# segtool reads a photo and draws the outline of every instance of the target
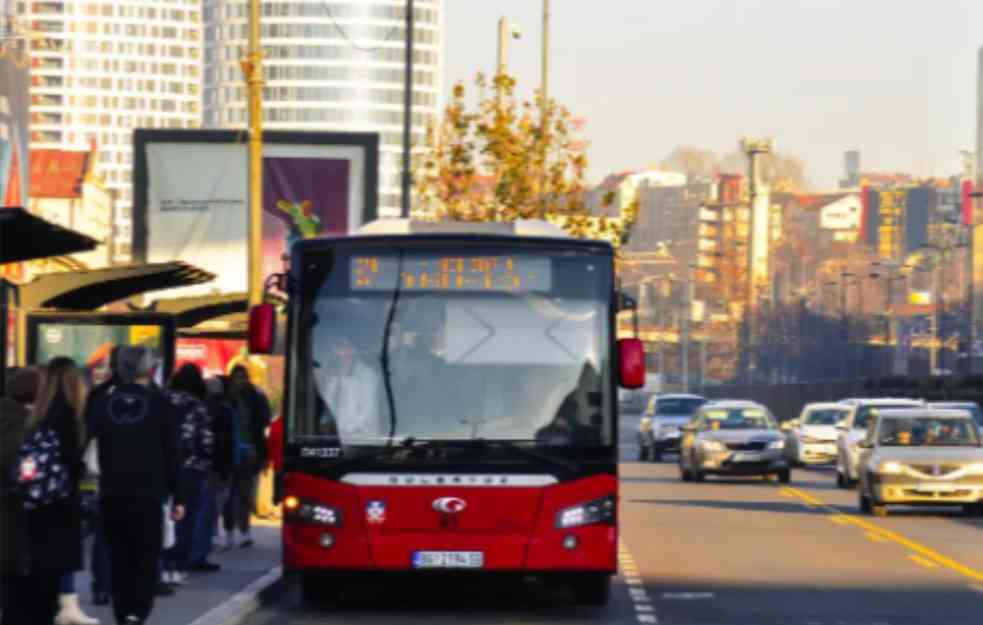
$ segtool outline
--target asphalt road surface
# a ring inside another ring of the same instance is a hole
[[[983,625],[983,519],[964,518],[959,510],[898,510],[886,518],[861,517],[856,514],[856,492],[836,489],[830,469],[794,470],[792,484],[784,485],[755,479],[725,480],[711,478],[700,484],[680,482],[674,456],[660,464],[638,463],[633,432],[638,417],[624,417],[622,433],[621,572],[615,580],[611,603],[603,608],[572,607],[565,596],[529,583],[475,583],[460,577],[409,585],[404,583],[367,585],[356,589],[342,606],[317,608],[303,604],[295,587],[278,603],[254,615],[248,625],[350,625],[454,624],[493,625],[561,624],[766,625]]]

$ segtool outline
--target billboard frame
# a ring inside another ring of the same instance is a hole
[[[132,254],[133,261],[146,262],[148,252],[149,234],[147,226],[148,210],[149,173],[147,159],[147,147],[152,143],[242,145],[246,150],[248,130],[181,129],[138,128],[133,131],[133,141]],[[263,131],[263,145],[297,145],[351,147],[361,148],[365,153],[365,166],[361,183],[364,190],[364,207],[363,224],[378,219],[379,149],[379,133],[369,132]],[[243,168],[247,164],[244,154]]]
[[[27,313],[26,326],[26,337],[27,347],[25,365],[43,365],[36,362],[38,351],[39,325],[43,323],[61,323],[67,325],[107,325],[111,326],[138,325],[153,325],[162,327],[162,353],[164,361],[164,380],[168,379],[173,372],[176,360],[177,326],[175,316],[167,313],[99,313],[48,311],[32,311]]]

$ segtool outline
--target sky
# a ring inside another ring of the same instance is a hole
[[[954,175],[960,168],[959,150],[976,149],[978,52],[983,44],[983,0],[605,0],[551,0],[549,95],[587,120],[584,132],[589,142],[590,176],[595,182],[610,172],[643,168],[658,163],[676,146],[688,144],[723,153],[735,150],[741,136],[771,136],[779,149],[803,159],[809,184],[816,189],[833,188],[842,175],[844,150],[860,149],[863,171],[901,171],[919,175]],[[509,41],[509,72],[518,77],[519,94],[538,88],[541,74],[542,0],[445,0],[444,95],[459,81],[471,82],[477,70],[494,73],[498,18],[504,14],[522,30],[521,39]]]

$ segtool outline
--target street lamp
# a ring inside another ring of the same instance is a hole
[[[852,285],[859,285],[860,281],[850,281],[849,278],[856,277],[856,274],[847,271],[844,266],[839,275],[841,279],[837,282],[828,282],[826,286],[840,286],[840,291],[841,319],[843,339],[844,345],[847,350],[849,357],[850,347],[850,333],[849,322],[847,312],[847,303],[848,287]],[[854,366],[854,358],[849,358],[850,365],[854,370],[853,374],[859,373],[859,367]]]
[[[498,22],[497,57],[496,81],[500,79],[506,72],[507,68],[508,52],[508,40],[510,35],[514,39],[521,39],[521,31],[517,25],[510,22],[503,15]],[[504,96],[502,86],[498,84],[497,88],[499,105],[501,105]]]
[[[885,367],[885,371],[893,373],[893,363],[897,362],[897,348],[895,340],[895,334],[894,283],[905,281],[909,277],[907,273],[908,267],[894,262],[874,262],[871,267],[881,267],[886,271],[880,274],[875,270],[868,275],[873,279],[884,279],[886,286],[886,318],[886,324],[885,341],[889,351],[889,366]]]
[[[934,375],[936,370],[942,364],[942,346],[945,336],[943,324],[945,308],[945,269],[947,258],[953,251],[967,246],[959,243],[943,246],[931,243],[926,243],[921,246],[921,250],[933,250],[937,255],[936,269],[938,269],[938,280],[933,280],[935,288],[935,314],[933,343],[930,360],[930,375]]]

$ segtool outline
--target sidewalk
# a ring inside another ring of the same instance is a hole
[[[255,545],[249,548],[239,548],[229,551],[216,549],[209,560],[222,565],[222,570],[212,573],[191,573],[186,583],[178,588],[175,595],[168,597],[157,597],[148,625],[187,625],[214,608],[224,603],[281,564],[280,526],[278,522],[254,519],[252,531]],[[100,619],[102,625],[114,625],[115,621],[110,606],[99,607],[93,606],[90,588],[90,574],[87,570],[76,573],[76,587],[83,610],[89,615]],[[90,554],[87,543],[86,566]]]

